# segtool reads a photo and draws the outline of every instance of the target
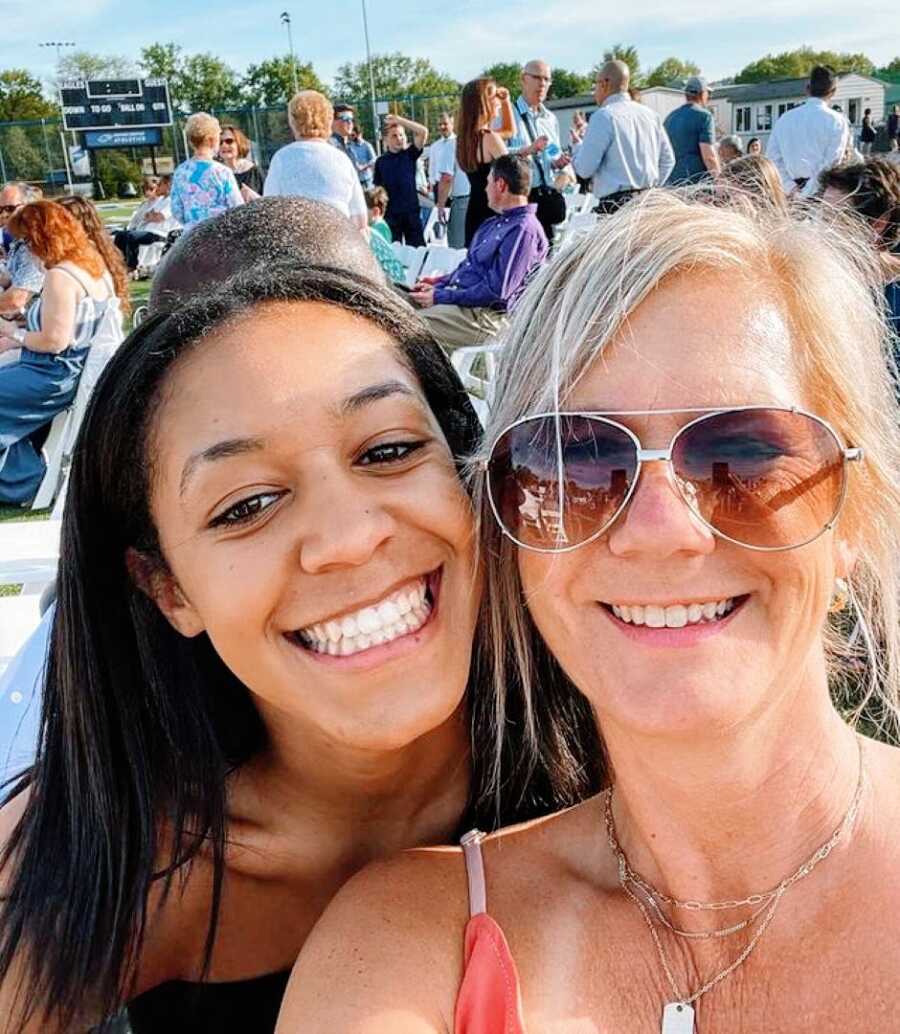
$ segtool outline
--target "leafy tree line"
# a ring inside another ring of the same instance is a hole
[[[399,52],[373,55],[371,71],[367,62],[341,64],[331,87],[321,80],[311,62],[297,61],[292,70],[290,56],[276,56],[249,65],[242,75],[213,53],[188,53],[175,42],[159,42],[143,48],[137,63],[123,56],[105,56],[77,50],[59,64],[60,79],[114,78],[136,74],[167,78],[174,106],[181,112],[254,106],[284,105],[294,90],[295,73],[298,87],[325,91],[335,98],[368,98],[372,79],[379,98],[431,97],[454,96],[462,84],[435,68],[430,59],[409,57]],[[699,65],[688,59],[672,56],[647,69],[642,68],[636,46],[616,43],[604,51],[602,60],[590,70],[579,71],[554,66],[551,99],[589,93],[601,63],[618,58],[630,66],[634,86],[681,86],[686,78],[700,72]],[[777,78],[805,76],[813,64],[827,64],[841,72],[852,71],[867,75],[900,76],[900,55],[879,69],[865,54],[821,51],[805,47],[755,59],[728,81],[748,83]],[[58,117],[58,106],[34,75],[20,67],[0,71],[0,122]],[[482,72],[517,94],[520,87],[520,62],[497,62]],[[56,95],[56,82],[49,93]]]

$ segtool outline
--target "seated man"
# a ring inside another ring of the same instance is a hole
[[[439,278],[425,278],[415,285],[410,295],[414,303],[424,309],[423,315],[438,341],[447,349],[478,344],[495,335],[505,323],[507,312],[524,286],[527,278],[545,259],[548,249],[547,237],[536,217],[536,205],[527,203],[531,180],[531,162],[519,155],[505,155],[493,160],[487,182],[488,204],[497,215],[483,223],[472,240],[467,257],[453,273]]]
[[[32,299],[42,291],[45,272],[44,265],[32,254],[25,241],[9,239],[7,250],[6,271],[0,278],[0,316],[12,319],[23,313]],[[30,188],[25,184],[12,182],[5,185],[0,192],[0,228],[4,233],[4,238],[8,237],[5,228],[11,217],[21,206],[37,198],[30,196]]]
[[[163,174],[155,183],[151,180],[145,184],[145,202],[136,209],[126,229],[117,230],[114,235],[114,242],[123,255],[128,269],[132,271],[137,268],[139,251],[142,246],[165,241],[171,231],[181,227],[172,214],[170,195],[172,180],[172,174]],[[147,190],[152,182],[152,190]]]

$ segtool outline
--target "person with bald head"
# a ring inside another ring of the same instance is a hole
[[[549,242],[553,240],[553,226],[560,220],[552,218],[551,206],[542,202],[540,188],[553,187],[556,172],[569,163],[569,158],[561,154],[559,122],[556,115],[545,106],[552,82],[552,73],[548,62],[535,58],[524,65],[521,77],[521,91],[514,105],[515,133],[508,143],[509,151],[530,159],[532,167],[532,183],[537,190],[533,191],[533,199],[538,204],[537,215]]]
[[[202,222],[189,234],[182,236],[161,262],[154,276],[149,303],[150,312],[169,311],[187,299],[214,287],[226,279],[252,266],[290,259],[296,266],[330,266],[378,282],[384,282],[384,276],[365,238],[349,220],[329,203],[306,198],[274,196],[256,199],[252,204],[233,209],[215,219]]]
[[[607,61],[597,73],[594,95],[598,108],[592,115],[583,136],[573,130],[573,167],[579,177],[592,180],[592,192],[598,200],[597,213],[609,213],[615,211],[639,192],[665,183],[674,167],[675,161],[670,143],[659,116],[648,107],[632,100],[629,95],[630,73],[629,66],[620,60]]]

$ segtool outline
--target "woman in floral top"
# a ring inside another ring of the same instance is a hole
[[[172,215],[189,231],[193,225],[244,203],[239,187],[232,171],[224,165],[214,160],[220,141],[220,125],[217,119],[206,113],[199,112],[190,116],[185,127],[185,133],[192,152],[192,157],[178,166],[174,174],[171,195]]]

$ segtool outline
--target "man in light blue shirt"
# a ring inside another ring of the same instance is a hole
[[[594,93],[598,108],[592,115],[582,140],[573,150],[573,166],[578,176],[592,179],[592,192],[598,200],[598,211],[605,212],[613,211],[640,191],[665,183],[675,164],[672,148],[659,116],[649,108],[631,100],[628,92],[630,73],[627,65],[620,61],[609,61],[598,72]]]
[[[552,83],[552,75],[550,67],[545,61],[534,59],[524,65],[521,78],[521,92],[514,105],[515,133],[508,143],[509,152],[531,159],[533,187],[553,186],[556,172],[570,161],[561,151],[559,123],[556,115],[544,105]],[[539,205],[538,215],[549,241],[553,239],[552,224],[546,224],[541,218],[541,209]]]

